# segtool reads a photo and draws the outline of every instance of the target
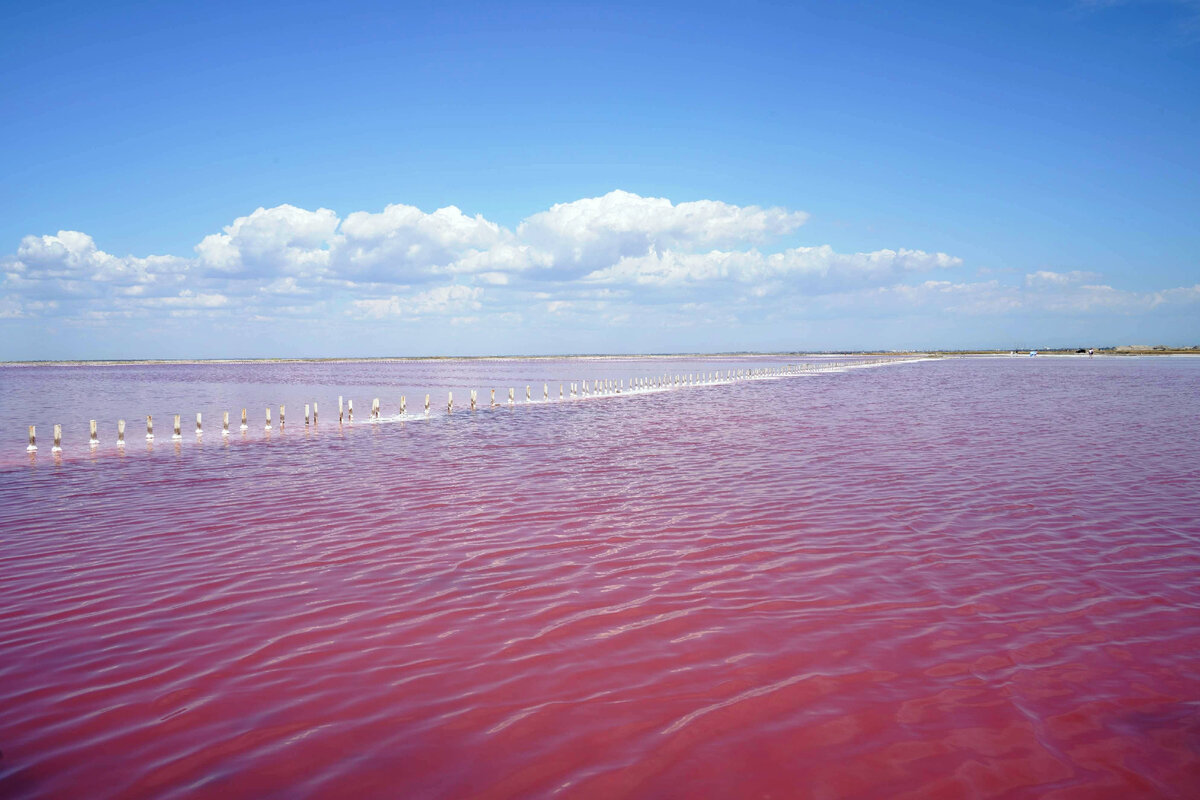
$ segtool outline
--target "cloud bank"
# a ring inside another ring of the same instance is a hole
[[[656,324],[668,326],[735,325],[746,322],[800,323],[829,318],[929,315],[1084,314],[1148,314],[1166,308],[1186,309],[1200,301],[1200,285],[1145,292],[1119,291],[1091,272],[1041,270],[1006,281],[965,279],[962,260],[952,255],[903,247],[844,253],[827,246],[780,246],[808,220],[804,212],[703,200],[681,203],[614,190],[604,196],[557,204],[509,228],[452,206],[430,212],[397,203],[378,212],[356,211],[343,217],[328,208],[309,210],[290,205],[259,209],[200,239],[191,255],[118,256],[100,249],[91,235],[75,231],[25,236],[12,254],[0,258],[0,319],[85,326],[182,318],[236,323],[281,320],[364,325],[436,319],[504,325],[635,325],[652,310]]]

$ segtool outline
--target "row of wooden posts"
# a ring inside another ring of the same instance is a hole
[[[759,378],[776,377],[850,366],[873,365],[892,362],[899,359],[874,359],[824,364],[728,370],[723,378],[719,371],[630,378],[629,391],[641,392]],[[624,379],[592,380],[590,391],[588,381],[559,385],[559,399],[619,394],[626,392]],[[354,421],[353,401],[338,396],[338,423]],[[304,406],[305,425],[317,425],[319,410],[316,401]],[[89,445],[95,447],[99,445],[97,420],[90,420]],[[126,420],[122,419],[117,422],[117,445],[122,448],[125,443]],[[173,422],[172,440],[182,440],[181,415],[175,414]],[[53,451],[61,451],[62,425],[55,423]],[[26,451],[36,452],[36,426],[30,425],[28,429],[29,442]],[[380,399],[374,398],[369,416],[372,421],[380,420]],[[155,439],[152,414],[146,416],[146,441]],[[198,412],[195,419],[195,433],[198,438],[203,435],[202,414]],[[469,409],[474,412],[478,406],[477,391],[472,389],[469,394]],[[229,435],[229,411],[224,411],[222,418],[222,436]],[[265,408],[265,430],[272,430],[272,409]],[[286,406],[281,404],[279,408],[279,426],[281,430],[285,427]],[[247,409],[241,409],[240,430],[248,430]],[[448,391],[446,410],[451,415],[454,411],[453,391]],[[429,416],[431,405],[431,394],[426,394],[424,400],[424,415]],[[400,395],[399,413],[402,418],[406,413],[406,395]],[[507,403],[510,407],[515,405],[515,388],[508,388]],[[525,403],[533,403],[531,385],[525,386]],[[490,389],[490,407],[498,407],[495,389]],[[543,384],[543,402],[550,401],[549,384]]]

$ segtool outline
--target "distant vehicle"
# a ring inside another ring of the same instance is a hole
[[[1036,350],[1030,350],[1029,355],[1031,357],[1036,356],[1038,355],[1038,351]]]

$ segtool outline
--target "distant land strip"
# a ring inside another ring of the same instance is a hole
[[[95,359],[0,361],[0,367],[184,365],[279,363],[387,363],[465,361],[562,360],[608,360],[752,357],[858,356],[917,355],[929,357],[947,357],[971,355],[996,355],[1025,354],[1031,351],[1027,347],[1018,349],[906,350],[770,351],[739,351],[686,353],[590,354],[449,356],[314,357],[277,358]],[[1110,355],[1200,355],[1200,345],[1180,347],[1137,345],[1094,348],[1097,354]],[[1033,348],[1042,355],[1077,355],[1087,352],[1082,348]]]

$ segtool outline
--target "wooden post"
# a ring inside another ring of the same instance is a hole
[[[119,419],[117,427],[118,434],[117,443],[118,447],[124,447],[125,441],[125,426],[126,424],[124,419]]]
[[[92,448],[98,445],[97,432],[97,425],[96,420],[90,420],[90,439],[89,443]]]
[[[197,437],[201,437],[203,433],[202,426],[202,414],[199,412],[197,412],[196,417],[196,430],[195,432]]]
[[[430,394],[427,393],[425,397],[424,407],[425,415],[428,416],[430,411]]]
[[[473,413],[477,408],[477,390],[473,389],[470,392],[470,409]]]
[[[452,391],[448,391],[447,410],[447,414],[453,414],[453,396]]]
[[[343,397],[338,395],[338,416],[339,424],[344,421],[344,410]]]
[[[495,390],[493,387],[490,391],[490,406],[494,408],[497,404],[495,398]]]
[[[247,409],[242,407],[241,414],[240,429],[243,431],[247,430],[248,426],[247,423]]]
[[[380,402],[379,398],[374,398],[372,401],[371,414],[371,418],[375,420],[379,419],[380,406]]]
[[[152,441],[154,439],[153,428],[152,415],[147,415],[146,420],[146,431],[147,429],[146,438],[148,441]]]
[[[280,429],[283,430],[285,423],[285,406],[281,403],[279,416],[280,422]]]
[[[313,401],[313,425],[316,426],[318,418],[318,405],[317,401]]]
[[[180,414],[174,415],[173,432],[172,439],[177,440],[182,438],[181,431]]]
[[[564,388],[562,383],[560,383],[560,390],[559,397],[560,401],[564,399]]]
[[[27,452],[34,452],[37,450],[36,439],[36,426],[30,425],[32,426],[28,426],[28,441]]]
[[[304,418],[306,428],[310,423],[310,404],[305,404],[304,409]]]
[[[222,425],[222,435],[227,436],[229,432],[229,413],[227,410],[223,412]]]
[[[515,388],[510,387],[508,391],[508,402],[510,407],[515,404]]]
[[[406,414],[406,396],[401,394],[400,405],[400,415],[403,416]]]
[[[266,422],[265,426],[265,430],[269,430],[272,428],[271,415],[271,411],[270,407],[266,407],[265,412],[265,418]]]
[[[347,399],[347,422],[352,423],[353,421],[353,403],[352,399]]]
[[[530,385],[526,385],[526,403],[531,403],[531,389]]]
[[[544,401],[549,401],[548,385],[544,383],[543,387]]]
[[[52,452],[61,452],[61,424],[54,424],[54,443],[52,448]]]

